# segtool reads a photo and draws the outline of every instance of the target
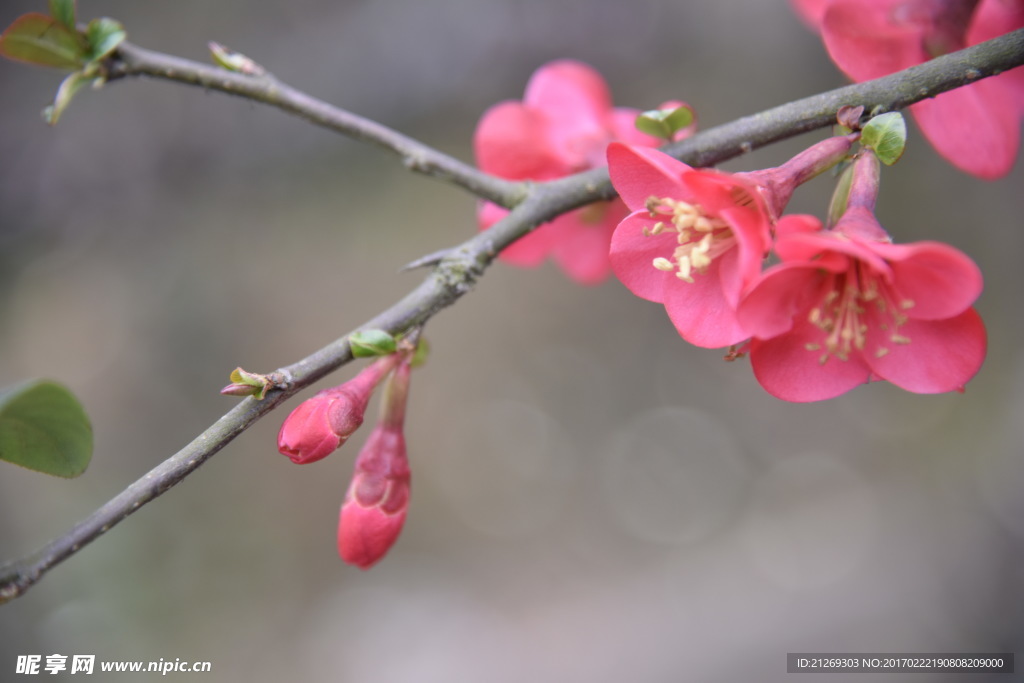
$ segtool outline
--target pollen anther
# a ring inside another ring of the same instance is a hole
[[[667,217],[669,221],[660,221],[650,228],[644,228],[643,235],[648,236],[656,235],[668,230],[674,230],[677,234],[677,245],[671,258],[660,257],[653,259],[652,264],[657,270],[666,272],[674,270],[680,280],[692,283],[694,275],[704,273],[716,257],[734,246],[735,240],[727,223],[719,218],[707,215],[699,205],[668,197],[664,198],[649,197],[645,205],[652,217]]]

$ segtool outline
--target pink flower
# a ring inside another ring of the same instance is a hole
[[[410,492],[410,472],[406,454],[406,445],[402,431],[378,425],[371,434],[359,456],[355,472],[340,513],[337,543],[340,557],[346,562],[367,570],[383,557],[400,535],[406,516]]]
[[[924,62],[934,57],[985,41],[1024,26],[1024,0],[831,0],[792,0],[797,10],[810,25],[821,33],[827,49],[834,62],[852,79],[859,82],[883,76]],[[915,104],[910,107],[924,135],[942,156],[962,170],[982,178],[993,179],[1006,175],[1012,168],[1019,147],[1021,122],[1024,117],[1024,67],[1010,71]]]
[[[306,464],[320,460],[336,450],[361,426],[366,408],[373,390],[398,361],[398,353],[380,358],[362,371],[353,379],[339,386],[321,391],[295,408],[284,421],[278,435],[278,450],[297,464]]]
[[[340,512],[337,542],[339,555],[346,562],[365,570],[371,567],[384,556],[400,535],[406,516],[410,494],[410,473],[403,427],[411,365],[408,358],[396,369],[385,390],[384,407],[382,417],[368,438],[356,460],[354,474]]]
[[[938,393],[962,389],[980,368],[986,354],[986,331],[972,304],[983,288],[979,268],[962,252],[936,241],[893,245],[868,208],[853,205],[831,231],[817,232],[821,222],[810,216],[786,216],[779,222],[776,251],[783,262],[765,271],[739,304],[738,315],[743,324],[754,336],[750,346],[751,366],[760,384],[775,397],[794,402],[816,401],[838,396],[860,384],[880,378],[915,393]]]
[[[709,170],[695,170],[660,151],[614,143],[608,147],[609,170],[613,185],[632,213],[619,224],[612,238],[610,257],[615,274],[636,296],[662,304],[682,338],[700,347],[724,347],[750,337],[734,313],[743,291],[760,273],[762,260],[770,248],[772,222],[784,208],[796,186],[838,162],[848,151],[855,136],[834,137],[815,145],[780,167],[747,173],[730,174]]]
[[[604,165],[606,145],[615,139],[652,148],[664,142],[636,130],[634,122],[640,110],[613,107],[608,87],[599,73],[583,63],[565,60],[550,63],[537,70],[530,79],[522,102],[508,101],[493,106],[484,115],[475,131],[474,144],[479,167],[484,171],[509,179],[550,180]],[[608,247],[615,226],[627,212],[619,200],[585,207],[565,214],[541,226],[503,251],[500,258],[519,267],[537,267],[549,256],[574,280],[582,284],[598,284],[609,274]],[[478,217],[481,231],[507,215],[507,210],[489,203],[480,206]],[[693,132],[694,125],[675,135],[679,140]],[[679,103],[667,103],[661,107],[683,105]]]

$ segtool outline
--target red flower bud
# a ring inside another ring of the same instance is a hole
[[[278,436],[278,450],[297,464],[307,464],[324,458],[342,445],[361,425],[372,392],[386,374],[394,367],[398,360],[398,354],[393,354],[379,359],[361,372],[353,379],[339,386],[321,391],[295,408],[283,423]]]
[[[355,463],[355,472],[340,512],[337,538],[339,555],[345,562],[367,570],[383,557],[398,538],[405,520],[410,494],[410,474],[403,425],[411,364],[407,358],[398,368],[390,380],[385,391],[382,417],[365,443]]]

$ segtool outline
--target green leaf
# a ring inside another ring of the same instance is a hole
[[[61,477],[76,477],[84,472],[92,456],[93,446],[92,428],[84,409],[70,391],[56,383],[44,380],[35,380],[0,391],[0,459],[37,471]]]
[[[51,17],[36,13],[21,16],[5,30],[0,39],[0,54],[9,58],[38,65],[70,69],[79,69],[83,64],[88,51],[85,39],[79,34]]]
[[[694,120],[693,110],[687,106],[681,106],[676,108],[646,111],[640,114],[637,118],[635,125],[638,130],[652,136],[666,139],[670,139],[679,131],[691,125]]]
[[[121,23],[113,19],[107,18],[98,18],[89,22],[86,31],[86,36],[90,49],[88,57],[90,61],[97,61],[103,59],[114,51],[120,43],[126,39],[127,34]]]
[[[881,162],[888,166],[899,160],[905,150],[907,134],[905,120],[899,112],[891,112],[874,117],[863,127],[861,141],[862,145],[873,150]]]
[[[853,164],[848,164],[842,172],[837,183],[831,199],[828,212],[826,228],[832,228],[847,209],[850,191],[852,184],[853,172],[854,168]]]
[[[262,75],[266,73],[265,69],[250,58],[243,54],[232,50],[214,41],[209,41],[208,46],[212,57],[215,63],[223,68],[240,73],[257,76]]]
[[[63,25],[70,29],[75,30],[76,26],[76,0],[49,0],[49,7],[51,17]]]
[[[220,393],[225,395],[246,396],[256,396],[258,400],[263,400],[270,389],[274,387],[274,382],[266,375],[245,371],[242,367],[238,367],[230,373],[231,383],[222,389]]]
[[[384,330],[375,329],[355,332],[350,337],[350,345],[353,357],[361,358],[387,355],[395,352],[397,345],[395,338]]]
[[[45,108],[43,112],[44,119],[51,125],[56,125],[61,115],[70,103],[75,94],[84,86],[96,80],[96,78],[81,71],[77,71],[71,74],[64,79],[59,87],[53,104]]]

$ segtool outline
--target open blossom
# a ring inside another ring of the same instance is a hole
[[[340,511],[337,541],[339,556],[348,563],[366,570],[382,559],[399,536],[405,521],[410,495],[410,474],[403,428],[411,365],[407,358],[397,368],[385,388],[382,416],[361,450],[355,462],[355,471]]]
[[[612,238],[610,257],[614,273],[635,295],[663,305],[682,338],[700,347],[724,347],[747,339],[750,335],[737,318],[735,310],[744,289],[759,275],[763,258],[770,248],[772,224],[789,199],[797,185],[839,161],[851,147],[853,136],[831,138],[812,147],[778,168],[746,173],[731,174],[710,170],[697,170],[657,150],[614,143],[608,149],[609,172],[615,188],[632,212],[618,226]]]
[[[550,63],[537,70],[530,79],[522,102],[508,101],[493,106],[484,115],[475,131],[474,146],[480,170],[510,179],[550,180],[605,165],[605,148],[613,139],[653,148],[664,141],[637,131],[634,124],[640,110],[613,107],[607,83],[593,68],[577,61],[563,60]],[[608,247],[614,226],[628,213],[620,200],[585,207],[565,214],[543,225],[501,252],[502,260],[521,267],[536,267],[550,256],[574,280],[583,284],[598,284],[609,274]],[[482,203],[478,214],[480,230],[488,228],[507,214],[507,210],[490,203]],[[694,125],[675,135],[679,140],[693,132]],[[666,103],[662,107],[679,106],[683,103]]]
[[[360,427],[372,392],[386,374],[393,369],[398,361],[398,353],[380,358],[362,371],[353,379],[339,386],[321,391],[295,408],[284,421],[278,435],[278,450],[297,464],[306,464],[320,460],[335,451]]]
[[[738,318],[754,337],[750,345],[751,364],[757,379],[768,392],[785,400],[801,402],[833,398],[865,382],[882,379],[915,393],[937,393],[959,390],[978,372],[986,354],[986,331],[972,304],[982,291],[982,277],[978,268],[965,254],[950,246],[932,241],[893,245],[866,203],[859,202],[856,186],[851,192],[851,205],[831,230],[820,231],[820,222],[811,216],[792,216],[780,221],[775,249],[782,262],[762,273],[739,305]]]
[[[858,82],[877,78],[1024,27],[1024,0],[832,0],[792,0],[794,6],[807,22],[820,33],[831,58],[849,77]],[[991,179],[1006,175],[1012,168],[1019,147],[1021,122],[1024,118],[1024,66],[914,104],[910,108],[924,135],[940,154],[960,169],[979,177]]]

